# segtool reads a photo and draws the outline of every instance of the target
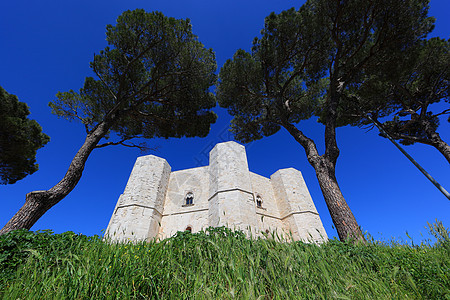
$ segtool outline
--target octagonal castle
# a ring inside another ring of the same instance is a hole
[[[276,232],[284,237],[291,233],[294,240],[321,242],[327,239],[327,235],[300,171],[292,168],[278,170],[269,179],[249,171],[245,147],[235,142],[218,143],[209,153],[209,166],[200,167],[172,172],[169,164],[165,159],[151,155],[139,157],[136,161],[124,192],[119,198],[108,226],[105,235],[113,241],[133,241],[150,240],[154,238],[164,239],[173,235],[178,231],[188,230],[192,232],[197,232],[210,226],[216,227],[223,226],[242,230],[254,236],[261,236],[266,232]]]

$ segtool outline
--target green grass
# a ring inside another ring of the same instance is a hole
[[[447,231],[440,222],[430,227],[437,240],[413,246],[399,243],[385,243],[370,241],[365,244],[356,244],[331,240],[321,246],[298,242],[282,243],[272,239],[248,240],[242,232],[234,232],[225,228],[210,228],[206,232],[194,234],[180,232],[175,236],[160,242],[129,244],[108,244],[98,237],[87,237],[69,232],[54,235],[49,231],[34,232],[18,231],[0,237],[0,296],[4,299],[209,299],[436,299],[450,299],[450,241]]]

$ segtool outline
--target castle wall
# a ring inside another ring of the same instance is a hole
[[[164,215],[161,222],[161,229],[158,237],[161,239],[165,239],[174,235],[179,231],[185,231],[187,227],[191,228],[193,233],[198,232],[208,227],[208,209],[198,209],[192,208],[192,209],[170,215]]]
[[[208,226],[208,212],[209,206],[208,202],[209,194],[209,166],[171,172],[170,176],[161,224],[161,228],[159,234],[160,238],[165,238],[173,235],[178,231],[183,231],[189,226],[193,232],[197,232]],[[194,198],[192,205],[186,205],[186,195],[191,192]]]
[[[146,240],[155,237],[158,233],[162,215],[171,168],[167,161],[161,158],[151,155],[139,157],[136,161],[124,192],[119,199],[105,234],[109,238],[120,241],[127,240],[135,241]]]
[[[227,226],[245,231],[249,229],[255,230],[257,226],[255,207],[249,170],[244,146],[238,144],[234,142],[219,143],[210,151],[210,163],[209,167],[210,181],[209,216],[209,225],[214,227],[221,226]]]
[[[319,241],[326,240],[327,236],[315,206],[306,185],[301,172],[292,168],[279,170],[271,176],[271,179],[276,197],[281,219],[286,229],[291,231],[292,235],[295,240],[311,241]]]
[[[279,212],[275,195],[273,190],[272,185],[269,179],[263,176],[250,172],[250,176],[251,178],[253,191],[255,200],[259,195],[262,201],[262,206],[260,209],[255,202],[257,219],[258,229],[259,232],[268,232],[271,234],[275,232],[279,234],[279,235],[283,234],[283,224],[280,218]],[[259,236],[262,234],[258,234]]]
[[[194,233],[209,227],[225,226],[242,230],[253,237],[266,235],[266,232],[287,238],[290,233],[295,240],[319,242],[328,239],[301,173],[293,168],[278,170],[270,179],[249,171],[245,147],[234,142],[218,143],[210,152],[210,162],[208,166],[171,172],[170,166],[164,159],[151,155],[138,158],[133,169],[124,192],[119,198],[105,235],[115,241],[137,241],[157,238],[164,239],[188,228]],[[258,206],[258,200],[262,200],[262,206]],[[186,201],[192,197],[192,204]]]

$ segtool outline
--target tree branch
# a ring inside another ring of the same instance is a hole
[[[94,61],[92,65],[93,65],[93,70],[94,72],[99,78],[103,84],[110,93],[115,100],[118,101],[116,94],[113,92],[105,81],[103,77],[101,76],[97,70],[95,62],[95,53],[94,56]]]
[[[291,135],[304,149],[306,153],[308,161],[310,162],[313,167],[316,167],[320,162],[321,157],[318,152],[315,144],[313,140],[309,138],[301,131],[295,126],[291,123],[286,120],[281,120],[280,125],[284,127]]]
[[[434,117],[438,117],[438,116],[450,113],[450,109],[447,109],[445,110],[440,113],[433,115],[431,116]]]
[[[128,144],[121,141],[117,142],[109,142],[97,145],[95,148],[102,148],[107,146],[116,145],[122,145],[122,146],[138,148],[141,150],[147,150],[147,147],[140,145],[132,144]]]
[[[429,139],[418,138],[418,137],[401,134],[391,132],[381,123],[375,118],[372,118],[374,122],[392,137],[392,138],[397,139],[409,140],[410,141],[417,142],[430,145],[433,145],[432,141],[428,140]]]
[[[109,146],[120,145],[127,147],[133,148],[137,148],[141,150],[142,151],[156,150],[156,146],[155,148],[150,148],[144,144],[138,144],[130,143],[126,143],[126,141],[136,138],[140,138],[137,136],[133,136],[135,137],[127,137],[122,139],[122,140],[115,142],[108,142],[101,144],[96,145],[95,149],[96,148],[101,148]]]

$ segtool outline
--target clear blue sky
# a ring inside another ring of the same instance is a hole
[[[158,10],[171,17],[191,19],[194,32],[206,46],[214,49],[219,67],[240,48],[249,50],[253,39],[263,27],[264,17],[273,11],[278,12],[294,6],[298,8],[304,1],[256,1],[178,0],[156,1],[120,0],[74,1],[44,0],[37,1],[14,0],[0,2],[0,86],[29,105],[32,118],[37,120],[52,140],[38,152],[39,171],[13,185],[0,186],[0,227],[4,225],[22,205],[28,192],[50,188],[63,177],[71,160],[85,139],[84,129],[81,124],[60,119],[50,113],[48,105],[58,91],[79,90],[86,76],[94,76],[88,65],[94,55],[106,46],[105,25],[113,23],[124,10],[142,8],[148,11]],[[337,177],[343,193],[359,224],[377,239],[406,238],[405,231],[417,241],[423,239],[426,223],[438,219],[450,227],[450,203],[389,141],[378,136],[376,130],[368,132],[358,128],[346,127],[337,129],[338,141],[341,152],[337,165]],[[118,197],[123,191],[136,158],[141,155],[139,150],[115,146],[95,150],[87,162],[83,177],[75,189],[36,223],[32,230],[51,229],[58,233],[70,230],[88,235],[99,234],[106,228]],[[250,170],[267,177],[280,168],[294,167],[302,172],[329,237],[337,236],[312,167],[308,164],[303,148],[283,130],[275,135],[246,145]],[[152,140],[148,144],[159,149],[150,153],[167,159],[173,171],[208,164],[203,153],[216,143],[233,139],[227,131],[230,117],[224,109],[216,108],[219,118],[207,138]],[[433,148],[424,144],[405,147],[443,186],[450,190],[450,164]],[[437,17],[436,28],[432,35],[450,39],[450,0],[431,0],[431,15]],[[312,120],[300,123],[302,130],[316,141],[319,149],[323,149],[323,126]],[[443,118],[439,130],[443,139],[450,143],[450,124]]]

